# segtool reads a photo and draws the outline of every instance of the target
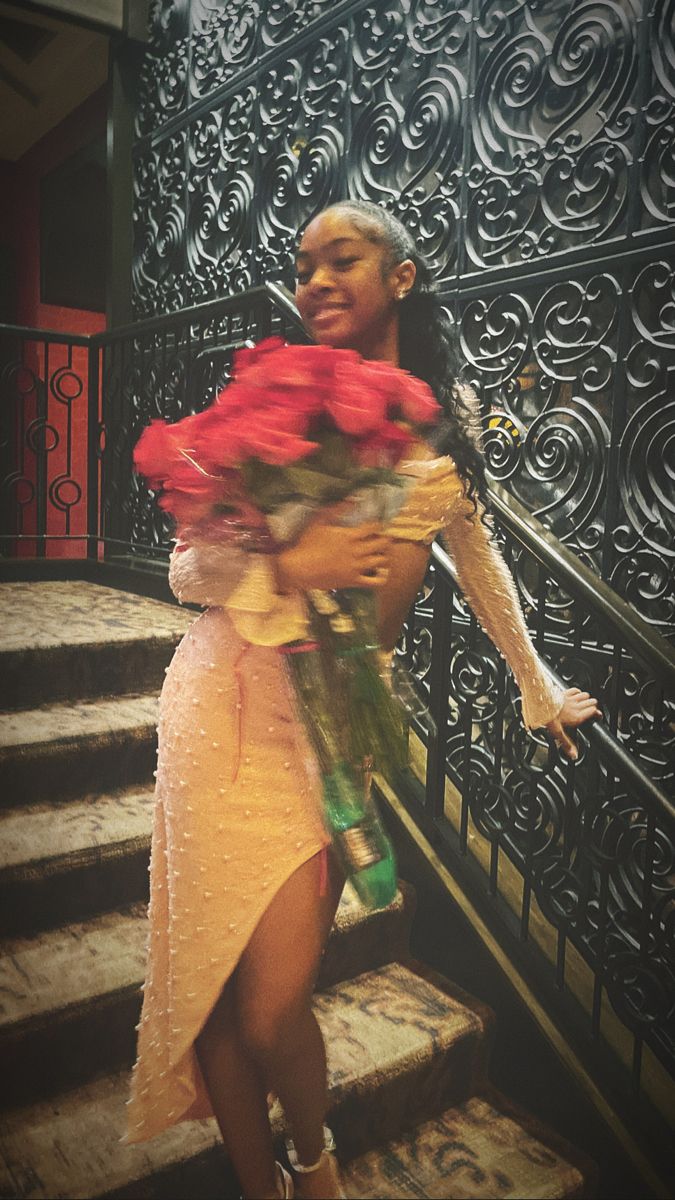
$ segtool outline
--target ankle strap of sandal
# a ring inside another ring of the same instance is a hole
[[[294,1171],[300,1174],[309,1174],[319,1169],[323,1163],[325,1156],[335,1150],[335,1141],[332,1132],[325,1124],[323,1127],[324,1139],[324,1146],[316,1162],[310,1165],[305,1165],[300,1162],[294,1144],[291,1139],[287,1139],[286,1144],[287,1151],[290,1163]]]
[[[310,1165],[302,1165],[294,1154],[294,1157],[289,1156],[293,1170],[297,1173],[304,1175],[312,1174],[322,1166],[325,1158],[329,1152],[324,1149],[316,1162]]]

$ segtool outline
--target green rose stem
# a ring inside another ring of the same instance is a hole
[[[372,761],[364,755],[360,769],[348,760],[354,738],[344,719],[348,697],[340,686],[335,687],[336,678],[331,670],[326,670],[332,656],[325,654],[317,641],[293,643],[282,648],[305,727],[318,759],[322,775],[324,817],[343,869],[364,905],[369,908],[381,908],[392,902],[397,892],[397,871],[392,845],[382,825],[371,795],[369,769]]]

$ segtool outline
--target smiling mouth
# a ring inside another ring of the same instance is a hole
[[[346,305],[325,305],[313,313],[310,319],[314,322],[330,319],[346,311],[348,306]]]

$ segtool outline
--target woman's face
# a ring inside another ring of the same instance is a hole
[[[327,210],[314,219],[305,230],[296,258],[297,279],[296,302],[306,328],[315,341],[338,348],[353,348],[366,357],[398,361],[398,295],[408,290],[414,280],[415,268],[410,260],[384,272],[385,250],[383,246],[366,238],[351,221],[348,211]]]

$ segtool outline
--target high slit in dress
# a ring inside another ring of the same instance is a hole
[[[277,595],[269,561],[265,556],[192,538],[189,543],[179,541],[171,557],[170,584],[179,599],[207,606],[182,639],[168,670],[160,701],[159,744],[151,857],[148,958],[136,1062],[128,1107],[127,1142],[144,1141],[181,1120],[210,1117],[213,1112],[195,1053],[195,1040],[272,898],[298,867],[326,847],[330,840],[321,820],[321,781],[306,734],[296,715],[279,645],[303,636],[306,626],[303,595]],[[526,629],[511,576],[483,523],[465,518],[472,510],[450,458],[430,459],[420,447],[419,456],[400,466],[409,486],[404,506],[389,528],[392,537],[429,544],[440,531],[455,563],[464,593],[485,630],[508,661],[521,690],[524,722],[531,728],[547,723],[561,710],[562,694],[537,656]]]

